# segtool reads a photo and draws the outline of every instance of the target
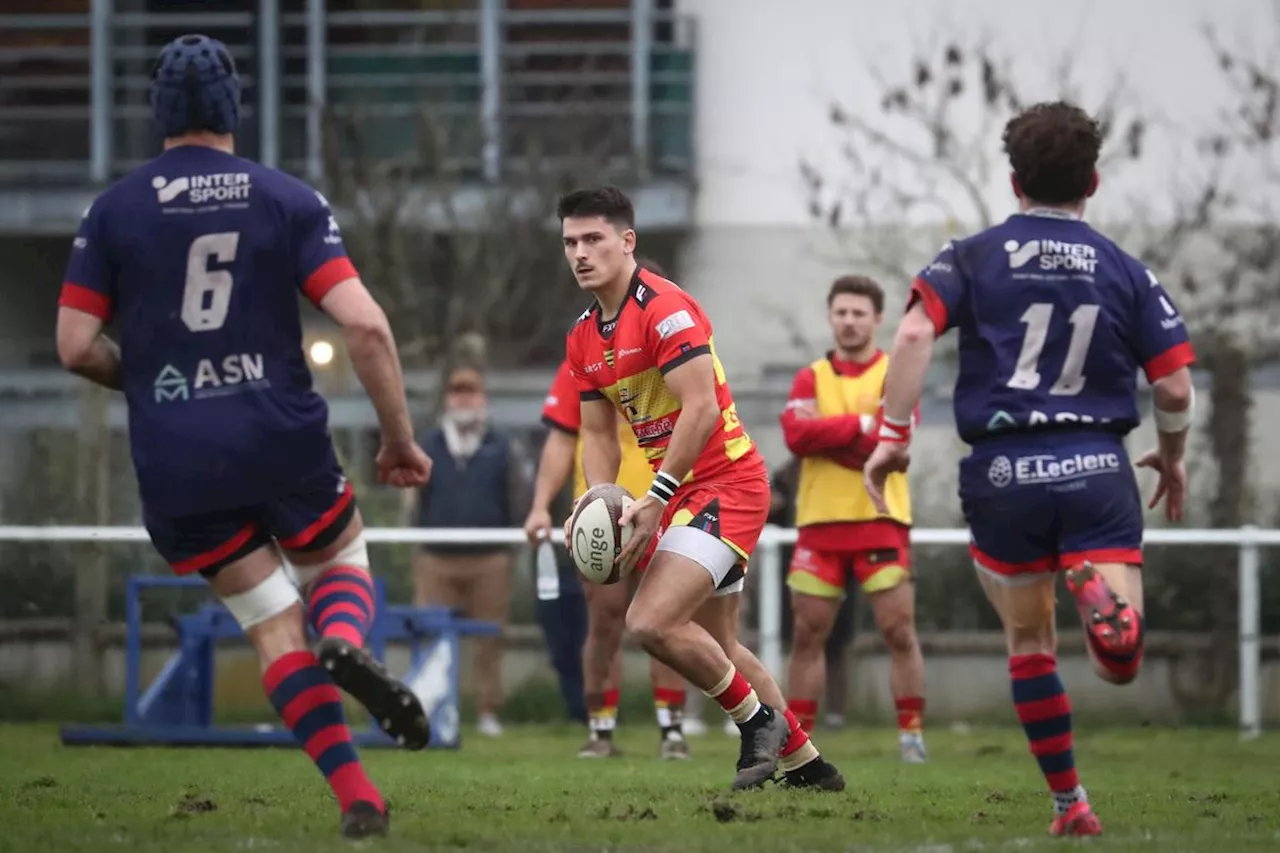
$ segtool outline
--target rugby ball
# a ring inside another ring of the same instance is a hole
[[[634,500],[627,490],[615,484],[600,484],[586,491],[578,502],[571,520],[569,549],[579,573],[588,581],[598,585],[609,585],[619,582],[624,576],[619,570],[617,559],[633,532],[629,524],[625,529],[619,523],[620,516]]]

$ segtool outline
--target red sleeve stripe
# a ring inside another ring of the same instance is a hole
[[[1196,360],[1194,351],[1190,342],[1181,342],[1145,363],[1144,370],[1148,380],[1151,384],[1171,374],[1180,368],[1194,364]]]
[[[330,259],[314,271],[307,279],[303,288],[304,293],[317,307],[324,296],[334,287],[345,280],[359,276],[349,257],[343,256]]]
[[[106,322],[110,320],[112,312],[111,300],[108,296],[78,284],[64,281],[58,302],[58,306],[71,308],[94,316]]]
[[[913,283],[912,290],[912,295],[920,300],[928,317],[934,325],[935,335],[940,337],[946,331],[948,318],[947,309],[930,284],[922,279],[916,278]],[[908,311],[912,303],[908,302]]]

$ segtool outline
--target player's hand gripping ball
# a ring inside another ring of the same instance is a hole
[[[566,528],[567,546],[578,570],[587,581],[600,585],[611,585],[625,578],[617,559],[632,535],[631,525],[621,526],[618,520],[628,506],[634,502],[627,490],[615,484],[600,484],[586,491],[579,500]]]

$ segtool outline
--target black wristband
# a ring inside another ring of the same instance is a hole
[[[655,476],[648,491],[648,495],[653,497],[665,506],[674,496],[680,485],[679,481],[671,475],[660,470]]]

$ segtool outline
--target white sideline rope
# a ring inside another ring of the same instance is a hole
[[[1261,732],[1260,564],[1262,547],[1280,546],[1280,530],[1249,527],[1237,529],[1147,530],[1143,542],[1152,545],[1229,545],[1238,548],[1239,601],[1239,724],[1242,739],[1256,738]],[[784,575],[780,546],[795,543],[797,531],[769,525],[762,532],[753,567],[759,575],[755,588],[758,599],[758,653],[765,666],[773,673],[783,672],[782,601],[782,582]],[[516,528],[465,528],[443,529],[401,528],[365,528],[367,542],[390,544],[487,544],[520,545],[527,541],[523,530]],[[49,526],[0,526],[0,542],[70,542],[125,543],[150,541],[142,526]],[[969,540],[967,529],[912,529],[911,540],[914,545],[966,545]],[[554,528],[551,541],[563,542],[562,530]]]

